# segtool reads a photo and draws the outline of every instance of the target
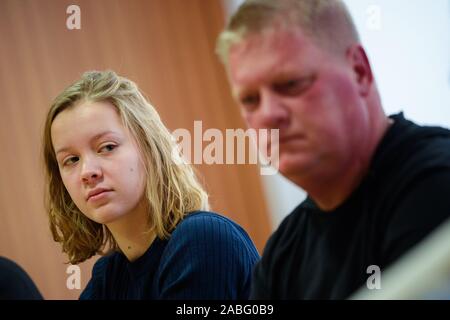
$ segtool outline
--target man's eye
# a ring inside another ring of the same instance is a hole
[[[79,157],[70,157],[63,161],[63,166],[70,165],[71,165],[78,161],[79,159]]]
[[[252,110],[256,108],[259,102],[259,96],[257,95],[247,95],[249,96],[244,96],[244,97],[240,99],[240,104],[247,110]]]
[[[310,76],[310,77],[299,79],[294,79],[286,81],[281,82],[274,85],[274,90],[279,93],[285,95],[292,96],[300,94],[305,91],[310,87],[314,80],[314,76]]]

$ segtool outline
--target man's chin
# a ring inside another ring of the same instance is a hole
[[[297,180],[302,177],[306,177],[310,172],[311,174],[312,165],[311,161],[307,161],[306,157],[287,157],[285,158],[281,158],[279,164],[279,171],[283,176],[292,181]]]

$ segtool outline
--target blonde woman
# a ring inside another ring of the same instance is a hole
[[[252,270],[259,256],[249,236],[239,225],[224,217],[208,211],[208,197],[197,180],[191,166],[182,162],[173,151],[175,146],[170,133],[162,123],[156,111],[146,100],[133,82],[110,71],[85,73],[81,79],[64,90],[54,101],[47,115],[43,139],[47,187],[46,204],[54,240],[60,243],[72,264],[77,264],[97,254],[104,255],[94,265],[91,279],[79,299],[248,299]]]

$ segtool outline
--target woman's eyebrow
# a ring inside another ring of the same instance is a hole
[[[94,142],[99,139],[106,135],[112,134],[113,135],[117,137],[119,137],[118,136],[117,132],[109,130],[108,130],[97,134],[90,139],[91,142]],[[56,151],[56,154],[58,154],[62,152],[68,151],[71,148],[69,147],[62,147]]]
[[[116,137],[118,137],[119,136],[117,132],[109,130],[102,132],[98,134],[97,134],[90,139],[91,142],[93,142],[103,137],[103,136],[111,134],[112,135]]]

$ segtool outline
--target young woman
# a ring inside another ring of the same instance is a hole
[[[85,73],[81,79],[64,90],[54,101],[48,113],[44,130],[44,156],[46,168],[47,193],[46,202],[50,220],[50,227],[55,241],[60,242],[71,263],[76,265],[98,253],[104,255],[95,263],[90,280],[80,299],[248,299],[252,269],[259,256],[249,236],[239,225],[224,217],[208,211],[208,198],[195,176],[191,166],[182,161],[171,135],[161,121],[156,111],[146,100],[133,82],[110,71]]]

